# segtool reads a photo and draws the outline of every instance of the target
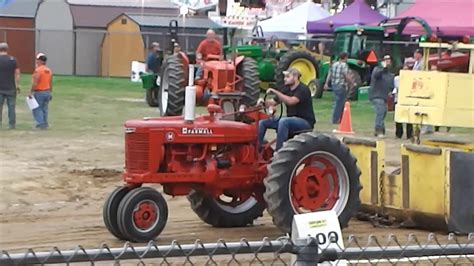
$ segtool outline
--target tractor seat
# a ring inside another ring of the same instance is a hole
[[[312,129],[305,129],[307,130],[303,130],[291,132],[289,134],[288,139],[292,139],[294,136],[304,133],[311,132],[314,130]]]

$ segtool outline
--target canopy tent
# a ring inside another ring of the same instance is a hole
[[[381,14],[377,11],[372,9],[369,5],[366,4],[364,0],[355,0],[354,2],[339,13],[329,17],[323,19],[317,20],[309,20],[307,23],[307,27],[308,33],[332,33],[334,29],[341,26],[350,25],[368,25],[379,22],[386,18],[386,17]]]
[[[474,36],[474,0],[416,0],[418,1],[396,17],[399,18],[411,16],[415,16],[423,18],[429,25],[435,34],[443,36],[462,36],[467,35]],[[415,22],[412,22],[408,24],[403,32],[405,34],[415,34],[417,35],[426,34],[422,27]]]
[[[307,21],[312,20],[317,20],[328,17],[331,15],[328,11],[322,8],[320,4],[316,4],[312,2],[306,2],[284,13],[267,20],[260,21],[258,24],[261,27],[265,37],[269,36],[276,36],[279,38],[293,38],[298,35],[305,34],[307,33]]]

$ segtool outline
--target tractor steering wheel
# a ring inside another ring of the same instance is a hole
[[[283,105],[281,102],[272,108],[264,108],[265,113],[269,115],[275,119],[279,120],[282,118],[283,112]],[[271,93],[273,96],[277,96],[275,94],[270,92],[266,92],[265,96],[264,97],[264,104],[267,100],[267,98]],[[276,108],[279,104],[280,106],[280,112],[278,117],[275,116],[275,113],[278,111],[273,109],[274,108]]]

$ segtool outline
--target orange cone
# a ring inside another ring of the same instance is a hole
[[[333,131],[333,132],[337,133],[350,134],[354,134],[352,127],[351,119],[350,102],[346,100],[345,104],[342,117],[341,122],[338,129]]]

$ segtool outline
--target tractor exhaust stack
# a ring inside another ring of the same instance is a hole
[[[185,91],[185,99],[184,114],[184,118],[185,122],[189,123],[193,123],[195,117],[196,95],[196,88],[194,85],[194,65],[190,64],[189,67],[189,72],[188,86],[186,86]]]

